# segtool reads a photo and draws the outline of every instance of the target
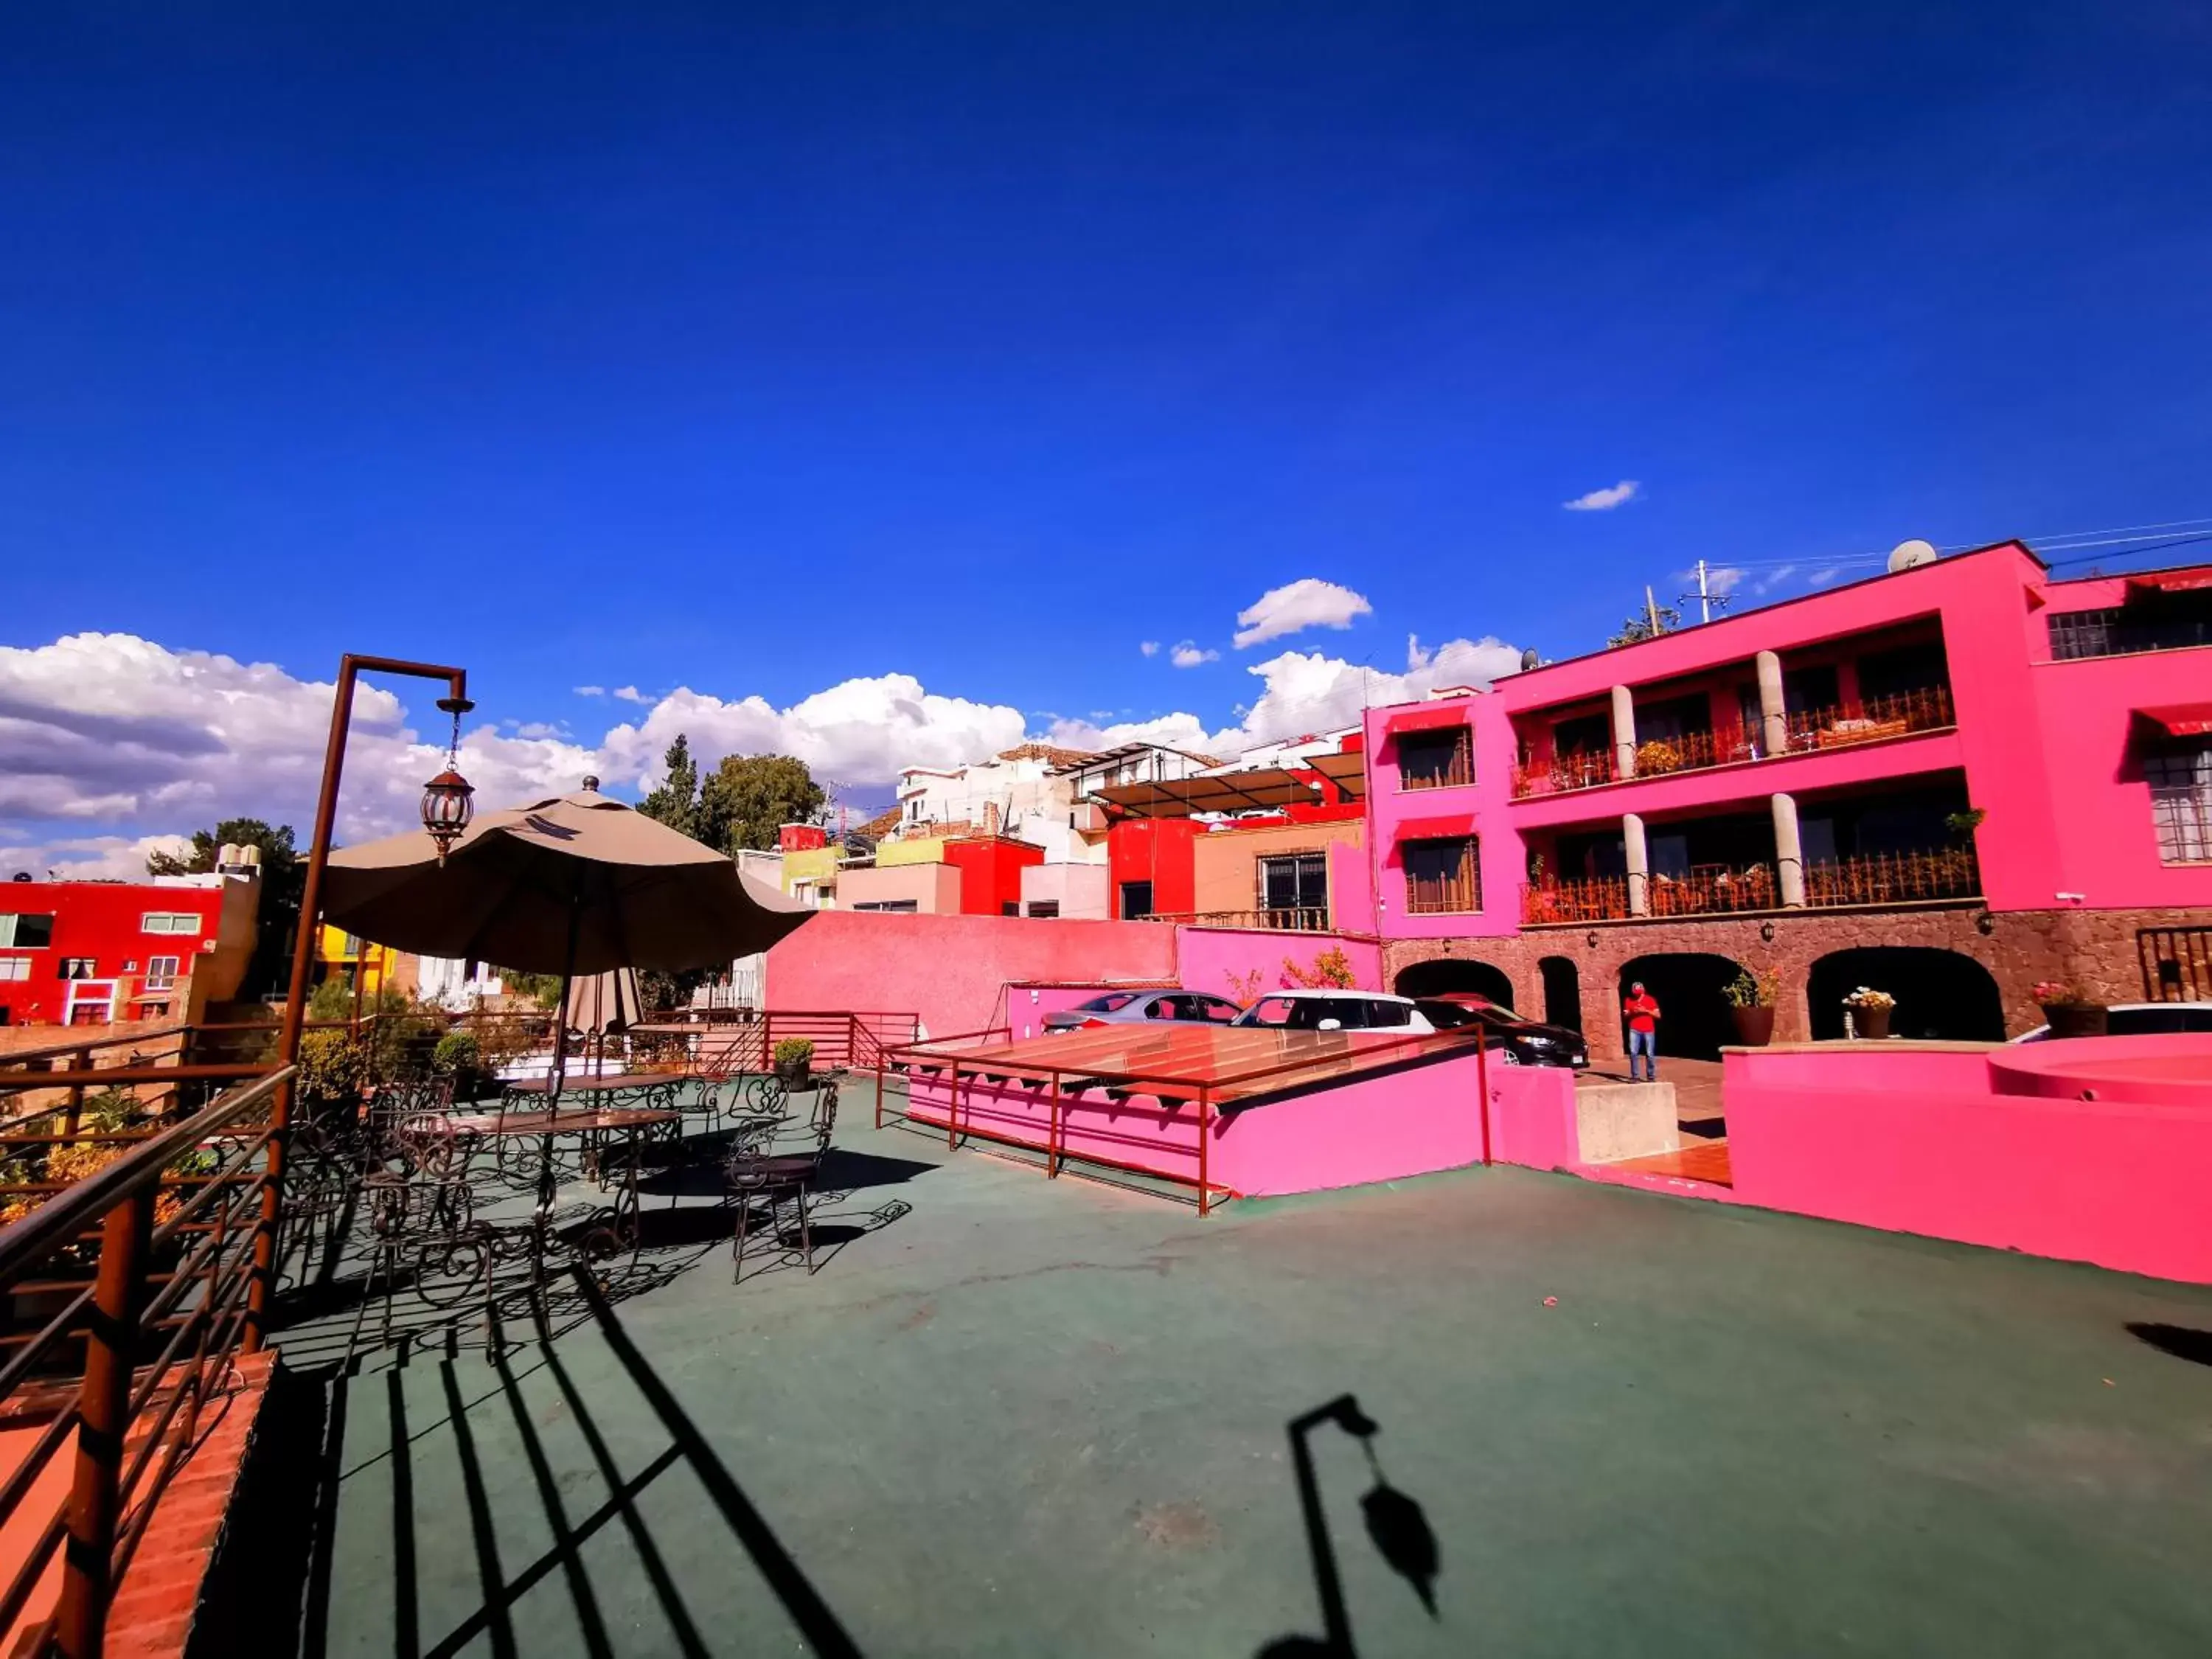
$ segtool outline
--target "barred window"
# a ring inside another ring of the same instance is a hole
[[[2146,777],[2150,784],[2154,817],[2161,861],[2168,865],[2212,862],[2212,744],[2197,748],[2151,754],[2145,757]]]

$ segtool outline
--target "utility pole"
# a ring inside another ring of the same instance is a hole
[[[1709,623],[1711,620],[1710,597],[1707,583],[1707,566],[1705,559],[1701,556],[1697,563],[1698,589],[1698,598],[1699,601],[1701,623]]]
[[[1646,584],[1647,618],[1650,637],[1657,637],[1661,631],[1660,622],[1651,585]]]

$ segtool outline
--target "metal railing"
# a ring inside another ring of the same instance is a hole
[[[1334,932],[1327,907],[1298,907],[1291,908],[1177,913],[1157,912],[1143,919],[1191,926],[1293,932]]]
[[[1215,1199],[1239,1195],[1210,1181],[1209,1151],[1216,1105],[1232,1089],[1243,1095],[1264,1092],[1269,1080],[1311,1078],[1318,1062],[1310,1055],[1206,1078],[1177,1072],[1103,1069],[1096,1064],[1065,1064],[1012,1054],[1010,1029],[1002,1025],[907,1045],[890,1051],[884,1069],[906,1075],[910,1115],[913,1074],[948,1074],[945,1128],[947,1149],[975,1139],[1033,1149],[1036,1144],[975,1127],[972,1113],[975,1081],[1048,1088],[1044,1175],[1055,1180],[1071,1155],[1066,1149],[1067,1110],[1094,1088],[1111,1098],[1149,1093],[1170,1113],[1185,1105],[1196,1105],[1193,1174],[1182,1177],[1147,1164],[1119,1160],[1091,1152],[1073,1154],[1081,1163],[1192,1185],[1200,1216],[1209,1214]],[[1415,1033],[1361,1045],[1358,1056],[1364,1061],[1379,1055],[1404,1057],[1474,1050],[1478,1058],[1478,1100],[1488,1101],[1486,1044],[1480,1026]],[[1491,1162],[1487,1110],[1478,1113],[1481,1121],[1480,1162]],[[877,1097],[878,1127],[882,1126],[884,1077],[878,1073]],[[963,1079],[969,1084],[969,1111],[963,1127],[961,1104]]]
[[[1542,763],[1527,762],[1512,769],[1511,797],[1519,799],[1783,757],[1762,751],[1757,735],[1747,726],[1734,726],[1644,740],[1636,748],[1632,776],[1623,776],[1610,752],[1572,752]],[[1957,721],[1949,689],[1940,686],[1801,711],[1788,714],[1786,755],[1796,755],[1954,727]]]
[[[2086,659],[2212,646],[2212,618],[2131,616],[2124,607],[2107,607],[2095,611],[2051,614],[2047,623],[2053,659],[2057,661]]]
[[[1631,882],[1624,876],[1532,883],[1522,889],[1522,925],[1539,926],[1777,911],[1784,908],[1775,867],[1762,863],[1739,867],[1694,867],[1681,875],[1654,874],[1645,881],[1645,908],[1632,909]],[[1805,908],[1814,909],[1932,902],[1977,897],[1981,893],[1978,862],[1972,849],[1960,848],[1910,853],[1864,854],[1805,866]]]
[[[106,1133],[99,1140],[129,1146],[120,1156],[55,1191],[0,1233],[0,1290],[10,1295],[10,1327],[0,1340],[0,1407],[41,1431],[0,1484],[0,1525],[12,1525],[44,1473],[68,1448],[74,1468],[67,1501],[43,1523],[35,1515],[14,1531],[30,1537],[0,1595],[0,1629],[21,1620],[59,1552],[62,1569],[58,1599],[27,1650],[88,1659],[101,1651],[109,1604],[167,1484],[193,1445],[200,1413],[264,1316],[276,1218],[268,1200],[282,1160],[269,1115],[273,1096],[295,1075],[290,1067],[230,1090],[205,1108],[170,1125]],[[88,1139],[64,1129],[43,1136],[49,1149]],[[21,1131],[6,1138],[21,1147],[37,1138]]]

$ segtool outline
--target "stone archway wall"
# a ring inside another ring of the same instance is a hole
[[[1912,945],[1956,951],[1982,963],[1999,986],[2008,1034],[2017,1035],[2043,1023],[2031,988],[2039,980],[2064,980],[2105,1002],[2132,1001],[2143,996],[2136,933],[2142,928],[2212,925],[2212,911],[2179,908],[2148,911],[1990,913],[1970,905],[1785,913],[1705,920],[1674,919],[1528,929],[1516,937],[1389,941],[1385,947],[1385,983],[1414,962],[1455,956],[1492,963],[1513,981],[1517,1010],[1543,1007],[1540,958],[1557,955],[1577,964],[1585,1030],[1595,1060],[1624,1060],[1617,1010],[1620,969],[1635,957],[1662,952],[1711,953],[1778,974],[1782,986],[1774,1036],[1778,1042],[1811,1040],[1807,987],[1813,962],[1832,952],[1870,945]]]

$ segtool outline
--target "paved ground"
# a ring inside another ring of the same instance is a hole
[[[303,1558],[305,1653],[368,1656],[865,1653],[876,1656],[1641,1655],[2207,1655],[2212,1645],[2212,1291],[1503,1169],[1228,1210],[1214,1217],[896,1133],[850,1132],[837,1251],[813,1279],[777,1271],[732,1288],[726,1246],[662,1250],[651,1286],[611,1304],[566,1294],[549,1345],[528,1338],[501,1359],[432,1336],[337,1375],[319,1459],[312,1431],[289,1467],[333,1474],[276,1533]],[[1370,1464],[1348,1413],[1310,1431],[1317,1514],[1303,1510],[1290,1425],[1347,1394],[1372,1424]],[[342,1357],[345,1315],[295,1331],[287,1355],[311,1365]],[[1327,1644],[1314,1527],[1342,1588],[1335,1644]],[[264,1578],[272,1600],[289,1593],[273,1545]],[[2180,1330],[2157,1347],[2130,1334],[2130,1322]]]

